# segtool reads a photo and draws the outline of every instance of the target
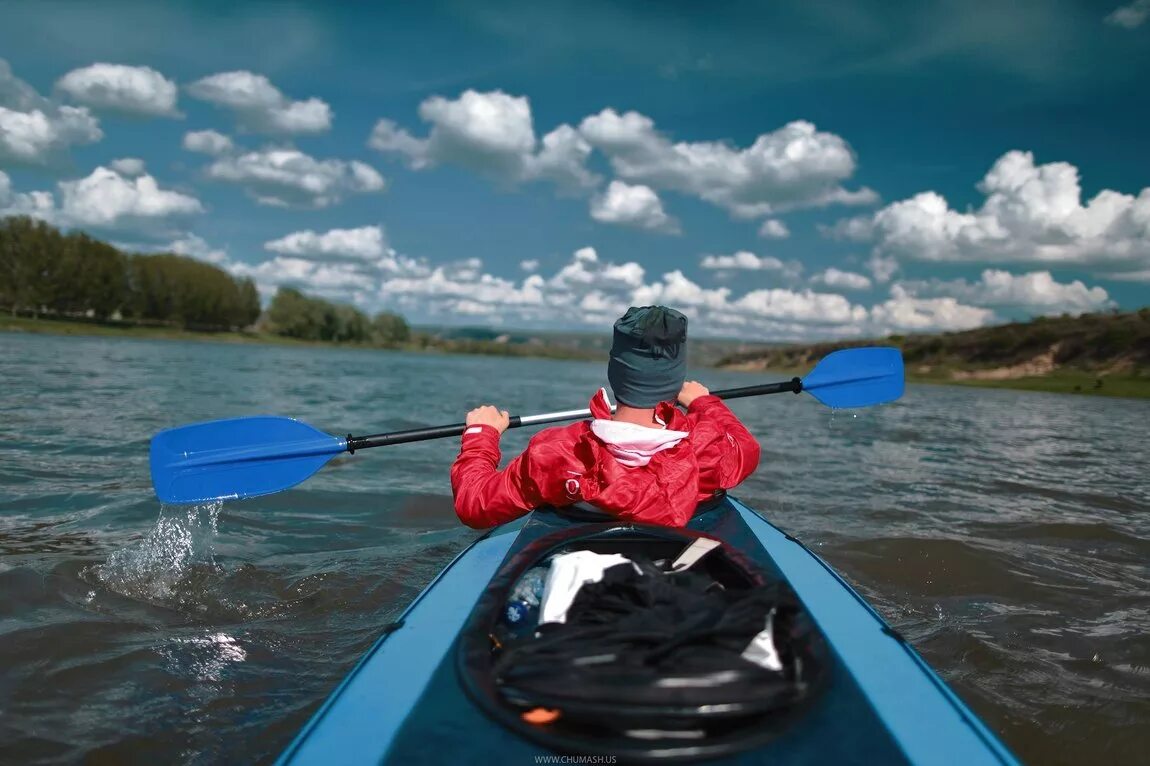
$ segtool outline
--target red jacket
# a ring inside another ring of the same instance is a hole
[[[756,440],[718,397],[711,395],[695,398],[685,415],[669,401],[657,406],[656,415],[671,429],[690,433],[676,445],[654,455],[646,466],[624,467],[592,432],[590,420],[544,430],[533,437],[524,453],[513,459],[503,471],[497,470],[501,456],[498,430],[489,426],[471,426],[463,436],[461,450],[450,472],[456,511],[463,523],[474,528],[486,528],[510,521],[541,505],[565,506],[583,500],[620,518],[675,527],[686,525],[698,503],[719,490],[734,487],[752,473],[758,465],[761,450]],[[604,391],[592,398],[590,406],[594,418],[610,419],[611,415]]]

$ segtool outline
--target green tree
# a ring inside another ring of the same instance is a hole
[[[371,339],[374,344],[387,346],[400,344],[409,341],[411,336],[410,327],[403,317],[398,314],[384,311],[376,314],[372,321],[371,334]]]

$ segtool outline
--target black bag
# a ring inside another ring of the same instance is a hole
[[[705,575],[690,570],[669,574],[651,561],[637,560],[642,575],[629,563],[607,569],[601,582],[581,586],[563,623],[542,624],[536,637],[521,638],[503,649],[494,664],[495,681],[503,697],[516,706],[559,709],[567,719],[576,717],[591,725],[632,726],[692,724],[701,717],[729,717],[759,714],[794,703],[803,693],[803,670],[793,646],[806,640],[809,628],[790,589],[778,585],[753,588],[727,588]],[[783,668],[772,671],[740,655],[769,621]]]

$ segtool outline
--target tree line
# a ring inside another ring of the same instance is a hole
[[[79,231],[66,233],[44,222],[25,217],[12,217],[0,220],[0,306],[13,314],[97,319],[169,325],[198,330],[221,330],[245,328],[255,323],[261,313],[259,296],[252,279],[237,279],[216,266],[172,253],[149,255],[128,253]]]
[[[267,313],[266,329],[276,334],[305,340],[390,346],[405,343],[411,338],[410,328],[402,316],[387,312],[381,312],[372,317],[350,305],[333,303],[319,298],[308,296],[293,288],[280,287],[273,299]]]
[[[0,218],[0,308],[16,315],[56,318],[82,318],[138,324],[155,324],[205,331],[241,330],[252,326],[269,333],[304,340],[394,346],[410,341],[410,329],[402,316],[385,311],[371,317],[350,305],[333,303],[284,287],[276,293],[266,314],[262,313],[258,291],[250,278],[238,279],[217,266],[174,253],[130,254],[81,232],[65,233],[44,222],[27,217]]]

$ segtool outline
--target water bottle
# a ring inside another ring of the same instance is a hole
[[[548,569],[543,567],[535,567],[522,576],[513,590],[509,601],[518,601],[532,607],[538,607],[541,602]]]

